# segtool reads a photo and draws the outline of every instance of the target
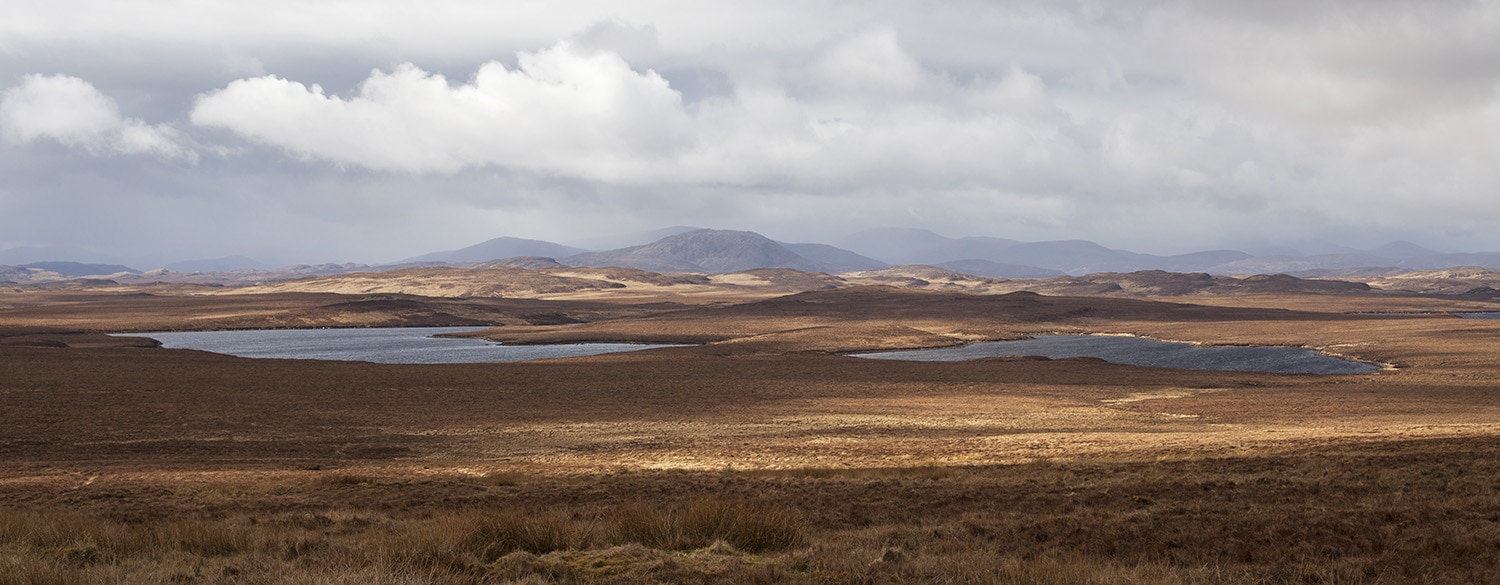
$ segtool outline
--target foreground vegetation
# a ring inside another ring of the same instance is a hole
[[[290,583],[900,583],[1472,583],[1490,580],[1500,569],[1500,445],[1496,438],[1350,444],[1307,452],[1211,459],[1133,462],[1046,462],[1009,466],[733,472],[623,472],[580,477],[548,477],[496,472],[487,476],[427,478],[388,472],[324,471],[248,483],[156,485],[151,509],[124,512],[108,503],[121,495],[110,486],[90,485],[69,496],[78,506],[10,506],[0,512],[0,583],[161,582]]]
[[[1361,298],[1355,315],[1348,296],[1204,297],[1231,307],[1028,295],[979,296],[843,289],[740,305],[681,310],[681,306],[338,297],[334,295],[163,296],[72,291],[14,293],[0,304],[0,585],[67,583],[908,583],[1485,583],[1500,574],[1500,405],[1494,354],[1500,323],[1402,311],[1472,309],[1470,301]],[[508,324],[485,335],[523,342],[664,339],[714,343],[583,359],[514,364],[409,365],[250,359],[155,348],[150,340],[74,331],[420,323],[455,317]],[[945,364],[849,359],[841,351],[946,344],[1053,331],[1124,333],[1207,343],[1314,347],[1391,366],[1378,374],[1309,376],[1133,368],[1091,360],[998,359]]]

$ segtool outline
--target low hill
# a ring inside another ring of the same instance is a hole
[[[1402,272],[1361,279],[1372,285],[1383,289],[1404,291],[1427,294],[1464,295],[1477,292],[1487,294],[1496,289],[1500,289],[1500,271],[1476,267],[1460,267],[1440,270]]]
[[[21,266],[0,265],[0,283],[27,284],[65,280],[72,277],[55,272],[40,269]]]
[[[848,286],[850,282],[844,278],[824,273],[809,273],[796,270],[780,268],[762,268],[710,276],[712,284],[754,288],[764,290],[777,290],[789,293],[816,290],[826,290]]]
[[[623,287],[624,285],[606,280],[556,275],[541,271],[502,267],[473,269],[439,267],[407,269],[378,272],[366,272],[280,281],[239,289],[243,292],[257,293],[278,292],[321,292],[347,294],[407,294],[431,297],[526,297]]]
[[[478,263],[469,267],[474,268],[519,268],[531,270],[538,270],[550,268],[559,268],[565,266],[552,258],[533,256],[519,256]]]
[[[1150,297],[1168,297],[1194,295],[1229,295],[1284,293],[1341,295],[1369,293],[1372,287],[1364,283],[1335,280],[1304,279],[1286,275],[1259,275],[1240,278],[1202,273],[1178,273],[1154,270],[1126,273],[1098,273],[1075,277],[1062,277],[1032,282],[1026,290],[1055,295],[1084,295]]]
[[[939,267],[918,264],[895,266],[878,270],[852,272],[841,275],[852,285],[880,285],[910,289],[945,290],[960,290],[972,292],[990,292],[989,287],[999,282],[990,278]]]
[[[662,274],[629,268],[549,267],[534,269],[505,266],[503,261],[469,267],[425,267],[378,271],[355,272],[269,282],[223,291],[239,293],[270,293],[301,292],[353,294],[406,294],[433,297],[532,298],[566,296],[616,296],[668,289],[696,292],[712,288],[709,278],[698,274]]]

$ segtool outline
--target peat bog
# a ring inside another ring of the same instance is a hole
[[[0,290],[0,583],[658,583],[1473,583],[1500,571],[1500,398],[1495,391],[1500,321],[1345,313],[1330,296],[1212,297],[1201,303],[1030,295],[967,295],[859,287],[696,307],[661,303],[400,298],[398,302],[325,294],[175,296],[170,292]],[[516,343],[661,341],[704,345],[536,362],[423,364],[251,359],[158,347],[143,338],[102,334],[154,330],[351,326],[490,325],[474,335]],[[942,346],[1050,334],[1106,333],[1224,345],[1305,347],[1393,367],[1373,374],[1325,375],[1145,368],[1087,359],[996,358],[942,363],[849,358],[844,353]],[[1361,297],[1360,309],[1403,311],[1414,301]],[[1423,296],[1421,306],[1453,312],[1474,307]]]

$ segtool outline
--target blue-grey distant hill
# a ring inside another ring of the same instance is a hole
[[[857,233],[839,241],[840,246],[879,260],[894,263],[945,266],[951,263],[980,260],[1003,266],[1012,274],[1028,272],[1043,274],[1052,271],[1075,275],[1097,272],[1130,272],[1140,270],[1157,269],[1186,272],[1204,271],[1216,265],[1252,257],[1241,251],[1219,250],[1172,256],[1160,256],[1107,248],[1096,243],[1084,240],[1025,242],[1000,238],[978,237],[948,238],[927,230],[904,228],[878,228]]]
[[[987,237],[948,238],[924,229],[887,227],[862,231],[837,241],[835,245],[875,259],[895,265],[922,264],[933,265],[945,262],[970,259],[982,259],[994,261],[1003,251],[1023,243],[1015,240]]]
[[[1156,255],[1109,248],[1087,240],[1029,242],[993,237],[949,238],[927,230],[907,228],[879,228],[860,232],[838,241],[838,246],[820,243],[783,243],[749,231],[700,229],[677,226],[649,232],[612,237],[613,241],[632,241],[665,233],[649,242],[603,251],[589,251],[550,242],[504,237],[459,250],[432,253],[406,260],[404,266],[435,263],[472,264],[520,257],[553,260],[570,266],[619,266],[659,272],[695,272],[720,273],[763,268],[790,268],[804,271],[835,273],[881,269],[894,265],[924,264],[986,277],[1031,278],[1157,270],[1185,273],[1236,274],[1313,274],[1323,271],[1373,270],[1380,273],[1466,266],[1500,268],[1500,253],[1439,253],[1409,242],[1393,242],[1366,252],[1321,241],[1296,242],[1285,248],[1325,252],[1317,254],[1252,255],[1238,250],[1212,250],[1176,255]],[[590,240],[592,244],[604,243],[611,238]]]
[[[745,231],[703,229],[670,236],[648,244],[601,252],[588,252],[560,259],[562,263],[572,266],[618,266],[657,272],[703,272],[713,274],[734,272],[759,268],[787,268],[809,272],[822,272],[824,267],[794,252],[783,245],[757,233]]]
[[[529,256],[551,258],[560,258],[574,255],[586,251],[580,248],[539,240],[510,237],[499,237],[478,244],[460,249],[426,254],[401,261],[400,264],[428,262],[461,263],[472,263],[516,257]]]
[[[1214,250],[1163,256],[1109,248],[1087,240],[1028,242],[996,237],[948,237],[920,228],[878,228],[857,233],[832,243],[780,243],[755,232],[675,226],[652,231],[579,241],[590,246],[624,242],[637,243],[600,251],[534,239],[500,237],[460,249],[423,254],[382,268],[452,265],[579,266],[618,266],[652,271],[721,273],[768,268],[786,268],[809,272],[837,273],[883,269],[895,265],[927,265],[983,277],[1032,278],[1160,270],[1173,272],[1224,275],[1287,274],[1310,276],[1372,274],[1465,267],[1500,269],[1500,252],[1438,252],[1410,242],[1393,242],[1365,251],[1317,239],[1258,247],[1259,255],[1235,250]],[[109,261],[106,256],[78,248],[51,246],[0,250],[0,265],[33,267],[52,275],[70,278],[137,272],[125,259]],[[275,268],[244,256],[174,262],[163,267],[172,272],[214,274],[247,271],[299,274],[299,267]],[[17,278],[39,274],[16,272]]]
[[[30,246],[11,248],[0,250],[0,265],[22,265],[41,262],[71,262],[85,264],[123,265],[137,263],[132,260],[70,246]]]
[[[1312,240],[1289,241],[1283,241],[1272,244],[1256,246],[1247,250],[1252,256],[1261,257],[1269,256],[1288,257],[1299,257],[1364,253],[1366,251],[1320,239],[1310,239]]]
[[[199,273],[228,272],[239,270],[269,270],[276,267],[241,255],[234,255],[219,258],[188,260],[166,264],[163,268],[175,272]]]
[[[1417,270],[1435,270],[1458,267],[1500,269],[1500,252],[1483,252],[1479,253],[1438,253],[1402,258],[1377,255],[1372,253],[1332,254],[1309,256],[1272,256],[1256,257],[1215,266],[1209,271],[1218,274],[1271,274],[1280,273],[1313,276],[1337,274],[1383,274]]]
[[[802,257],[820,266],[822,272],[836,273],[867,270],[876,270],[888,267],[887,263],[827,244],[811,243],[787,243],[781,242],[782,246]]]
[[[843,272],[884,268],[889,264],[846,250],[822,243],[780,243],[753,232],[694,228],[677,226],[649,232],[583,241],[592,245],[613,241],[630,241],[651,237],[642,243],[600,251],[590,251],[548,242],[515,238],[498,238],[464,249],[423,255],[403,261],[398,266],[423,265],[433,263],[459,263],[489,266],[509,263],[517,259],[529,266],[540,266],[555,260],[563,265],[596,267],[617,266],[660,272],[695,272],[722,273],[764,268],[788,268],[811,272]]]
[[[966,259],[936,264],[937,267],[977,276],[1008,278],[1047,278],[1065,275],[1062,271],[1012,264],[1005,264],[982,259]]]
[[[1500,269],[1500,252],[1482,252],[1478,253],[1460,253],[1438,254],[1403,259],[1395,265],[1401,268],[1415,270],[1431,270],[1461,266],[1465,266]]]
[[[45,261],[28,263],[21,266],[28,268],[34,268],[53,272],[68,276],[86,276],[107,275],[121,273],[128,273],[137,274],[141,271],[123,265],[113,264],[94,264],[65,261]]]
[[[1381,257],[1403,259],[1401,260],[1442,255],[1441,253],[1431,250],[1410,242],[1402,241],[1388,243],[1368,251],[1370,254]]]

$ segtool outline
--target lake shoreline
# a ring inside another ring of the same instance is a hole
[[[1013,358],[1040,357],[1051,359],[1093,358],[1124,365],[1215,371],[1251,371],[1299,374],[1366,374],[1388,369],[1384,365],[1344,358],[1305,348],[1277,346],[1210,346],[1187,342],[1166,341],[1125,334],[1049,334],[1014,340],[976,342],[958,346],[844,354],[855,358],[944,362],[1007,357]]]
[[[255,359],[305,359],[400,364],[496,363],[579,357],[676,346],[667,344],[611,343],[584,343],[533,345],[509,345],[474,337],[446,336],[451,334],[481,331],[487,327],[468,326],[464,327],[415,327],[280,329],[128,333],[116,335],[154,339],[163,349],[189,349]]]

